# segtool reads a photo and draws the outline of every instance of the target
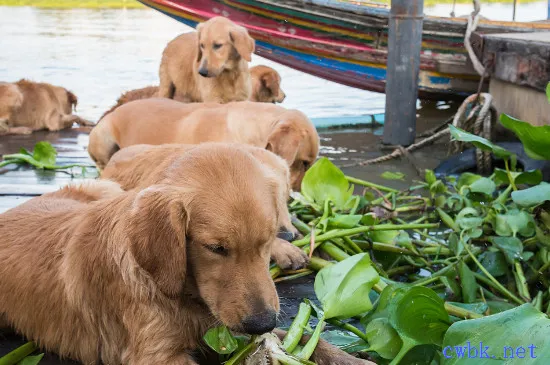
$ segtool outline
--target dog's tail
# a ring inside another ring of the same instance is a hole
[[[89,138],[88,153],[99,169],[103,169],[105,167],[109,160],[120,148],[112,132],[112,124],[110,120],[111,114],[108,114],[98,122],[96,126],[92,130]]]

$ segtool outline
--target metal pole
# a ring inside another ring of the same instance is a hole
[[[513,19],[511,20],[515,21],[516,17],[516,16],[517,0],[514,0],[513,5]]]
[[[550,20],[550,0],[548,0],[548,6],[547,19]]]
[[[422,36],[423,14],[423,0],[391,0],[389,27],[388,54],[386,80],[386,99],[383,143],[387,144],[407,146],[414,143],[416,131],[416,105],[418,94],[418,78],[420,62],[420,55]]]

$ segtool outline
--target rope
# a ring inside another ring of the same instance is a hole
[[[492,97],[489,93],[472,94],[465,100],[458,110],[453,120],[453,125],[473,134],[478,135],[492,141],[492,133],[493,127],[496,121],[496,114],[492,105]],[[492,162],[491,153],[476,148],[476,161],[478,172],[485,174],[490,173]],[[449,148],[449,154],[455,154],[463,151],[466,144],[459,141],[451,141]]]
[[[453,118],[452,123],[453,125],[473,134],[480,135],[485,138],[491,140],[493,127],[496,121],[496,114],[492,106],[492,96],[487,93],[479,93],[471,95],[465,99]],[[391,153],[377,158],[341,165],[342,168],[377,164],[395,159],[433,143],[439,139],[450,134],[449,128],[446,128],[406,148],[399,146]],[[490,172],[492,159],[491,158],[491,153],[476,149],[476,161],[479,173],[486,173]],[[451,141],[449,148],[449,153],[452,154],[458,153],[463,151],[465,147],[464,143],[457,141]]]
[[[474,10],[468,18],[468,23],[464,41],[464,45],[468,53],[471,60],[474,68],[479,75],[482,76],[485,74],[485,68],[481,62],[478,58],[473,49],[470,39],[472,34],[477,28],[479,22],[480,16],[481,5],[479,0],[474,0]]]

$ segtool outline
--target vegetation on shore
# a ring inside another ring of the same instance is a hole
[[[143,9],[147,8],[136,0],[0,0],[0,6],[29,6],[45,8],[58,8],[62,9],[79,8],[87,8],[91,9],[110,8]]]

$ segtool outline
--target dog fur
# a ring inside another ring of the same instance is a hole
[[[319,137],[313,124],[303,113],[267,103],[237,102],[227,104],[199,103],[185,104],[161,98],[139,100],[125,104],[103,118],[91,132],[88,150],[92,158],[100,168],[104,167],[115,152],[121,148],[137,144],[164,144],[168,143],[195,144],[206,142],[228,142],[246,144],[266,149],[283,158],[289,164],[292,189],[299,190],[305,172],[315,160],[319,151]]]
[[[225,17],[215,17],[197,26],[197,32],[183,34],[168,43],[163,53],[159,73],[160,83],[158,97],[180,100],[186,102],[214,102],[223,103],[248,100],[251,93],[250,76],[248,65],[255,47],[255,43],[245,28],[237,25]]]
[[[90,364],[171,364],[186,365],[197,364],[189,355],[198,345],[207,328],[218,321],[240,332],[262,333],[273,330],[279,305],[277,294],[269,273],[269,256],[278,228],[277,183],[251,154],[226,146],[200,146],[187,154],[188,160],[181,164],[176,178],[182,185],[176,186],[167,181],[140,191],[123,192],[111,182],[101,181],[68,188],[33,199],[0,215],[0,311],[15,329],[47,350]],[[103,190],[105,196],[94,202],[96,192]]]
[[[71,92],[64,88],[45,83],[37,83],[22,79],[14,83],[0,83],[0,135],[11,134],[29,134],[35,131],[45,129],[51,131],[56,131],[70,127],[75,123],[84,126],[93,126],[93,124],[71,113],[78,103],[77,97]]]
[[[136,189],[143,189],[169,178],[177,184],[176,180],[171,177],[183,156],[198,145],[163,144],[165,145],[135,145],[124,148],[114,154],[105,168],[101,173],[101,178],[111,180],[120,184],[124,190]],[[232,147],[246,151],[255,157],[268,169],[272,170],[278,182],[279,190],[279,206],[281,210],[279,214],[281,226],[279,230],[280,234],[277,244],[273,245],[271,256],[277,265],[283,269],[297,270],[305,267],[308,261],[307,256],[303,251],[286,240],[292,240],[299,237],[299,232],[292,224],[287,205],[290,193],[289,178],[289,170],[286,162],[274,154],[264,149],[252,146],[233,144]]]
[[[281,82],[281,77],[276,70],[267,66],[259,65],[250,68],[251,82],[251,88],[252,92],[249,100],[255,102],[282,103],[286,96],[280,86]],[[116,102],[109,110],[104,113],[100,119],[120,106],[131,101],[158,97],[158,86],[150,86],[132,90],[126,92],[119,97]],[[182,101],[176,98],[175,100]]]
[[[286,96],[281,87],[281,76],[277,71],[270,67],[262,65],[260,65],[250,68],[252,91],[250,101],[259,102],[282,103]]]

